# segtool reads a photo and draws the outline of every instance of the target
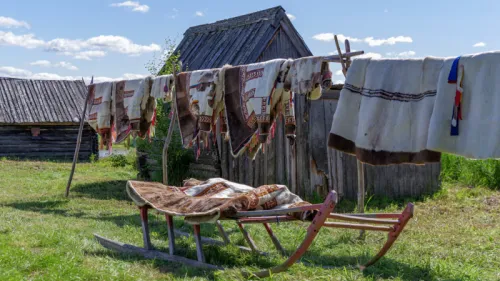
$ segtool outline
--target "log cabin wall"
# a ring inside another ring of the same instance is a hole
[[[253,186],[257,186],[274,183],[287,185],[293,192],[304,198],[324,198],[329,190],[335,190],[343,198],[353,199],[357,198],[357,170],[355,157],[327,147],[328,136],[336,108],[340,90],[332,90],[325,93],[321,99],[316,101],[306,101],[305,96],[296,96],[295,108],[297,125],[295,145],[290,145],[289,140],[285,137],[283,128],[284,124],[283,120],[278,120],[275,137],[270,144],[265,144],[253,161],[246,154],[236,159],[231,156],[229,145],[222,137],[218,136],[218,142],[221,172],[223,178]],[[364,165],[366,189],[369,195],[385,196],[393,199],[411,196],[415,197],[434,192],[439,188],[440,163],[435,164],[376,166]]]
[[[0,157],[5,157],[15,159],[46,159],[62,161],[72,161],[75,149],[78,134],[79,124],[54,125],[38,125],[34,124],[26,125],[0,125]],[[98,158],[98,140],[97,135],[93,129],[86,123],[83,132],[79,156],[79,160],[84,161],[88,161],[93,153]]]

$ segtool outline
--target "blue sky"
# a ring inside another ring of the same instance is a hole
[[[371,57],[394,57],[453,56],[500,49],[500,38],[494,35],[500,23],[500,1],[487,0],[469,1],[428,0],[414,1],[379,0],[349,1],[323,0],[317,1],[271,1],[267,0],[237,1],[232,0],[204,1],[141,0],[137,1],[107,0],[65,1],[53,0],[0,0],[0,75],[25,78],[78,79],[94,75],[100,80],[139,77],[148,73],[144,65],[159,53],[166,38],[180,42],[183,33],[188,27],[211,22],[280,5],[289,13],[293,23],[315,55],[326,55],[336,50],[330,34],[340,34],[351,39],[351,49],[363,50]],[[343,76],[337,75],[333,78],[340,81]]]

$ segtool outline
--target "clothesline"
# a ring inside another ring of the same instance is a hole
[[[109,150],[112,143],[122,141],[131,134],[143,137],[151,136],[154,131],[156,108],[156,100],[162,91],[165,97],[173,97],[174,109],[177,113],[173,118],[178,120],[184,146],[189,147],[195,144],[200,148],[200,141],[207,143],[207,132],[213,132],[215,122],[220,119],[227,129],[232,149],[232,154],[236,157],[247,149],[253,156],[260,148],[261,144],[269,140],[274,131],[274,121],[278,115],[284,114],[288,137],[294,136],[295,119],[293,102],[295,94],[304,94],[313,100],[321,97],[321,89],[331,85],[331,73],[328,66],[329,61],[342,63],[343,70],[353,56],[363,55],[364,51],[350,52],[349,44],[346,39],[346,52],[343,56],[339,48],[337,55],[275,60],[248,65],[225,67],[213,70],[201,70],[165,76],[151,76],[141,79],[93,84],[88,86],[88,122],[101,136],[100,148],[106,146]],[[71,178],[67,187],[68,192],[71,182]],[[232,116],[228,118],[228,109]],[[241,79],[242,72],[246,76]]]

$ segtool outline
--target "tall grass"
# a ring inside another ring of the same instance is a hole
[[[495,160],[491,159],[485,160],[473,160],[453,155],[443,154],[441,160],[441,177],[444,182],[455,183],[461,183],[472,187],[481,186],[496,190],[500,190],[500,160]]]

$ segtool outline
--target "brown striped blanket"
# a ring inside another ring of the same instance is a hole
[[[186,221],[190,223],[212,223],[221,218],[229,218],[239,211],[244,211],[278,209],[285,209],[309,204],[296,195],[289,191],[285,185],[266,185],[255,188],[225,180],[221,178],[213,178],[203,182],[192,179],[184,183],[183,187],[166,186],[162,184],[153,182],[128,181],[126,190],[128,194],[138,206],[149,206],[163,213],[176,216],[184,216]],[[295,214],[300,219],[310,219],[314,216],[314,212],[304,212]]]

